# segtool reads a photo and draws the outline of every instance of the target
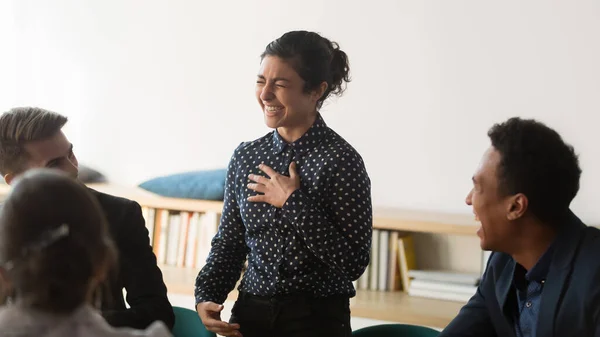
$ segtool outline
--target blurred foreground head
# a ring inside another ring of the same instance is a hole
[[[107,231],[106,220],[97,201],[88,191],[86,187],[64,172],[53,169],[31,169],[15,179],[12,189],[0,211],[0,273],[4,298],[9,297],[17,304],[43,311],[58,313],[69,312],[90,301],[95,290],[106,277],[108,271],[116,261],[116,251]]]

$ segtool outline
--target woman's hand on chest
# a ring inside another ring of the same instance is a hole
[[[293,192],[300,188],[300,177],[297,172],[295,162],[292,162],[289,167],[289,177],[278,173],[270,167],[264,164],[259,164],[259,169],[267,175],[267,177],[261,175],[251,174],[248,177],[252,182],[248,184],[248,188],[261,194],[248,197],[248,202],[263,202],[268,203],[278,208],[282,207]]]

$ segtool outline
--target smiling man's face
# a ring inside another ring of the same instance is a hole
[[[484,154],[478,168],[473,177],[473,187],[466,199],[466,203],[472,207],[474,213],[481,226],[477,232],[480,239],[480,245],[483,250],[504,251],[514,237],[516,229],[513,222],[509,218],[508,213],[510,212],[512,200],[511,196],[503,196],[500,190],[500,186],[498,176],[498,171],[501,159],[500,153],[494,148],[490,147]]]

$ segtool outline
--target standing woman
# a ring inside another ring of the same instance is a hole
[[[361,157],[353,147],[326,125],[319,111],[324,101],[331,95],[341,95],[349,78],[348,57],[336,44],[314,32],[291,31],[269,44],[261,56],[261,63],[256,84],[256,96],[263,113],[265,122],[274,131],[254,141],[241,143],[235,151],[228,166],[223,214],[218,232],[213,239],[211,251],[206,264],[197,277],[195,293],[198,313],[207,328],[222,335],[251,337],[256,336],[351,336],[349,299],[356,294],[352,282],[358,279],[369,263],[372,229],[372,213],[370,180]],[[249,265],[241,281],[238,298],[233,308],[230,323],[221,321],[220,312],[228,293],[234,288],[246,259]]]

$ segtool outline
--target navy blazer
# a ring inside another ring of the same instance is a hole
[[[537,325],[537,337],[600,337],[600,232],[598,228],[586,226],[572,213],[570,218],[560,232],[555,244],[556,249],[553,255],[551,265],[542,292]],[[516,308],[517,295],[512,282],[516,263],[510,255],[494,252],[491,256],[477,292],[461,310],[457,316],[442,332],[439,337],[515,337],[514,324],[511,314]]]

